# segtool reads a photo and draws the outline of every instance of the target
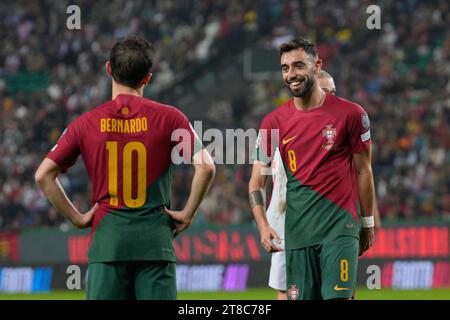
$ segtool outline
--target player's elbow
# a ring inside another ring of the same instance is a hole
[[[214,178],[216,172],[216,168],[214,163],[210,164],[207,164],[206,168],[205,169],[208,176],[211,180]]]
[[[365,166],[361,166],[357,168],[356,167],[356,172],[357,176],[365,176],[370,177],[374,174],[372,174],[372,169],[370,165],[363,165]]]
[[[250,193],[254,191],[261,190],[262,186],[263,188],[263,183],[259,177],[256,177],[252,175],[249,181],[248,188],[248,192]]]
[[[204,149],[194,155],[193,159],[193,163],[196,171],[198,171],[204,176],[212,180],[215,175],[216,168],[213,160],[209,153]]]
[[[264,189],[266,184],[266,177],[261,174],[260,171],[261,172],[266,168],[259,168],[260,172],[257,171],[253,171],[249,181],[249,193],[253,191]]]
[[[51,183],[52,180],[55,180],[60,171],[59,167],[51,159],[45,158],[39,166],[36,172],[35,173],[35,180],[38,186],[42,189],[46,184]]]
[[[44,161],[38,168],[35,173],[35,176],[34,176],[36,184],[42,189],[46,184],[49,179],[51,179],[53,175]]]
[[[258,190],[257,184],[255,184],[255,182],[253,178],[250,178],[248,185],[248,192],[251,193],[251,192],[256,190],[257,188]]]
[[[214,178],[216,170],[215,164],[213,163],[204,163],[200,165],[199,168],[203,174],[208,180],[212,180]]]
[[[41,189],[44,184],[46,179],[46,175],[44,171],[43,171],[41,167],[39,167],[35,173],[35,176],[34,176],[36,184],[40,187],[41,187]]]

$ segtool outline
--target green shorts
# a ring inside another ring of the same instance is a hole
[[[88,268],[87,283],[87,299],[94,300],[175,300],[177,295],[176,288],[176,264],[173,262],[159,261],[129,261],[125,262],[116,262],[94,263],[89,264]]]
[[[329,243],[324,243],[309,247],[293,250],[286,250],[287,295],[289,300],[309,300],[348,299],[352,297],[356,282],[358,250],[359,250],[359,242],[357,238],[346,236],[342,236]]]

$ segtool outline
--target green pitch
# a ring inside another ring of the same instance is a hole
[[[450,300],[450,288],[444,289],[422,290],[393,290],[389,289],[377,290],[371,290],[359,288],[356,292],[357,300]],[[275,299],[275,291],[270,289],[262,288],[264,289],[253,289],[242,292],[181,292],[177,295],[179,300],[271,300]],[[0,293],[0,300],[81,300],[85,299],[85,293],[82,291],[54,291],[47,294],[8,294]]]

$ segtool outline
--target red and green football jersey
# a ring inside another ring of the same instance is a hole
[[[297,249],[322,243],[343,235],[359,237],[359,224],[357,208],[358,198],[354,175],[352,156],[369,148],[371,142],[369,118],[363,108],[356,104],[328,93],[321,107],[306,111],[296,109],[293,98],[267,115],[261,125],[260,138],[257,146],[256,159],[266,163],[270,162],[275,146],[279,147],[287,177],[287,208],[285,224],[285,233],[286,249]],[[270,130],[278,130],[278,135],[271,138]]]
[[[69,125],[47,157],[56,162],[63,173],[74,164],[77,158],[81,153],[92,187],[92,195],[91,204],[98,203],[99,207],[95,214],[90,235],[89,263],[100,262],[143,260],[155,260],[176,261],[173,245],[173,225],[171,219],[164,212],[164,206],[170,208],[171,188],[171,154],[177,144],[182,140],[184,145],[189,140],[189,150],[182,155],[186,160],[190,160],[195,148],[201,145],[185,115],[174,107],[163,105],[145,98],[121,94],[115,99],[97,107],[79,117]],[[179,134],[172,135],[177,128]]]

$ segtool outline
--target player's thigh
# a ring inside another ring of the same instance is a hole
[[[137,300],[175,300],[177,296],[176,285],[176,263],[164,261],[142,261],[137,263],[135,279],[135,292]]]
[[[135,299],[134,292],[133,272],[128,262],[108,262],[106,263],[92,263],[88,265],[87,288],[87,299],[92,300],[126,300]]]
[[[285,251],[280,251],[282,252],[277,252],[272,254],[269,280],[269,285],[270,287],[279,291],[286,291],[286,260]]]
[[[286,267],[287,295],[289,300],[322,300],[321,291],[320,260],[320,246],[312,246],[310,247],[293,250],[286,250]]]
[[[351,298],[356,284],[357,267],[357,263],[359,244],[357,238],[344,236],[338,238],[331,242],[323,244],[321,254],[322,284],[322,295],[324,299],[347,299]]]

